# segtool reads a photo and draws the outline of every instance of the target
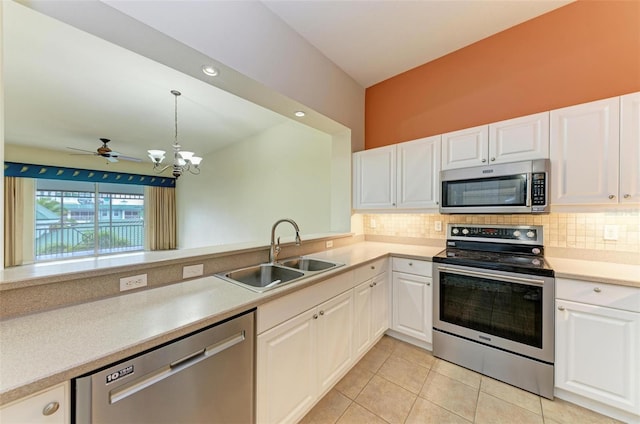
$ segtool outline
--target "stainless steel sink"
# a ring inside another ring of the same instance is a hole
[[[261,292],[286,282],[289,282],[304,276],[304,273],[296,270],[272,264],[263,264],[240,269],[218,275],[235,283],[239,283],[253,290]]]
[[[320,271],[325,270],[339,266],[337,263],[313,258],[303,257],[298,257],[285,260],[279,263],[283,266],[300,270],[305,271]]]
[[[311,276],[343,265],[343,264],[330,261],[306,257],[296,257],[283,260],[282,262],[274,263],[262,264],[222,273],[216,275],[228,281],[257,292],[263,292],[303,278]]]

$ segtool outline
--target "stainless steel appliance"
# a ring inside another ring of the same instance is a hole
[[[441,171],[441,190],[440,213],[463,213],[467,214],[484,213],[540,213],[549,212],[549,174],[550,164],[549,160],[544,159],[449,170]]]
[[[237,423],[242,424],[254,422],[254,317],[255,313],[251,311],[178,340],[74,380],[75,424],[115,423],[119,424],[166,423]]]
[[[554,375],[554,273],[545,262],[543,254],[543,232],[541,226],[517,226],[449,224],[447,228],[447,248],[433,258],[434,276],[433,355],[548,398],[553,399]]]

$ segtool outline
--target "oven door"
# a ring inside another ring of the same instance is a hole
[[[434,263],[434,304],[433,327],[438,330],[473,341],[550,363],[554,363],[554,278],[438,263]]]

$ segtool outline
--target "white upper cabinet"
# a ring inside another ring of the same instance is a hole
[[[354,209],[396,209],[437,208],[439,193],[440,149],[440,135],[389,146],[354,153]]]
[[[517,162],[518,161],[549,158],[549,112],[535,114],[494,123],[489,125],[489,148],[488,157],[489,163]]]
[[[462,168],[497,163],[515,162],[525,160],[544,159],[549,157],[549,112],[544,112],[490,124],[448,133],[442,136],[442,169],[449,169]]]
[[[551,111],[551,129],[550,154],[552,166],[551,177],[551,203],[557,205],[618,203],[618,190],[620,134],[620,98],[616,97]]]
[[[396,171],[396,146],[394,145],[354,153],[353,158],[354,180],[354,209],[382,209],[395,207]]]
[[[619,199],[620,203],[640,203],[640,92],[629,94],[621,97],[620,169],[620,182]]]
[[[396,208],[434,208],[438,206],[439,196],[440,148],[440,135],[403,143],[397,145],[397,176],[396,189],[397,197]]]
[[[442,170],[478,166],[487,163],[488,147],[488,125],[481,126],[450,132],[442,135]]]

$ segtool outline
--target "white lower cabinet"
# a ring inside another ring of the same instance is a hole
[[[350,290],[269,330],[257,337],[257,393],[258,399],[269,399],[258,403],[257,414],[257,423],[276,423],[297,422],[322,393],[329,389],[350,366],[352,358],[353,294]]]
[[[70,423],[70,405],[69,382],[65,382],[9,404],[0,408],[0,423],[5,424],[66,424]]]
[[[279,298],[258,307],[256,378],[256,422],[261,423],[294,423],[300,420],[323,395],[330,390],[355,363],[389,327],[388,285],[385,258],[307,288]]]
[[[403,258],[392,258],[392,266],[393,270],[392,277],[392,329],[403,334],[428,343],[432,343],[432,268],[430,262]]]
[[[640,420],[640,289],[631,287],[618,286],[573,280],[556,279],[556,336],[555,382],[556,388],[635,415],[635,419]]]

